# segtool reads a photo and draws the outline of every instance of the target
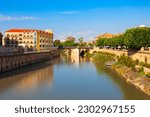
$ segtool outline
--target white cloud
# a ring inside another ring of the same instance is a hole
[[[0,21],[18,21],[29,20],[33,20],[38,19],[32,16],[28,16],[16,17],[9,16],[1,15],[0,13]]]
[[[82,12],[79,11],[64,11],[60,12],[57,13],[67,15],[74,14],[78,14]]]

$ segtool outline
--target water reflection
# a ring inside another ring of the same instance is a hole
[[[101,75],[104,74],[110,76],[106,78],[110,79],[120,90],[121,90],[123,95],[123,99],[137,100],[138,98],[138,100],[141,99],[150,99],[150,96],[148,96],[137,89],[132,85],[128,83],[118,74],[114,71],[113,71],[109,68],[108,68],[102,64],[98,63],[96,63],[94,62],[96,68],[98,73]],[[115,95],[115,92],[114,93]]]
[[[92,60],[92,58],[84,57],[73,55],[67,56],[69,55],[61,55],[61,59],[64,61],[65,61],[66,64],[70,64],[71,66],[71,64],[75,66],[80,67],[83,63],[88,62]]]
[[[92,61],[91,58],[82,58],[74,56],[61,56],[61,58],[56,59],[52,61],[45,62],[32,65],[9,72],[0,75],[0,99],[150,99],[150,97],[142,93],[134,87],[128,84],[118,75],[114,72],[103,65],[102,64],[98,64]]]
[[[13,87],[14,89],[14,86],[17,91],[18,92],[23,92],[25,90],[30,90],[34,89],[43,85],[47,85],[50,88],[52,84],[53,80],[53,64],[58,64],[60,61],[60,59],[56,59],[48,62],[43,62],[36,64],[31,65],[26,67],[11,71],[0,75],[0,93],[2,93],[8,90]]]

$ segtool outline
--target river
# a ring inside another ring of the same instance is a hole
[[[0,100],[4,99],[21,100],[49,100],[53,99],[70,100],[74,99],[79,100],[106,100],[124,100],[131,99],[129,100],[136,99],[150,99],[150,97],[144,94],[131,85],[126,83],[124,79],[123,79],[116,73],[102,65],[94,63],[90,58],[77,58],[78,59],[71,57],[63,56],[57,59],[28,66],[15,70],[2,74],[0,74]]]

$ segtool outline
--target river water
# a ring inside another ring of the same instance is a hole
[[[131,85],[126,83],[121,77],[111,70],[102,65],[94,63],[90,58],[76,58],[64,56],[53,60],[45,62],[32,65],[5,73],[6,74],[0,74],[0,99],[11,99],[15,100],[17,99],[21,100],[28,99],[32,100],[33,99],[37,99],[41,100],[42,99],[46,100],[53,99],[71,100],[74,99],[81,100],[85,99],[94,100],[102,100],[107,99],[111,100],[134,99],[150,99],[150,97],[144,94]]]

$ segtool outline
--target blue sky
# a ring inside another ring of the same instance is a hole
[[[98,35],[106,32],[111,33],[119,33],[123,32],[128,28],[135,27],[141,24],[148,26],[150,26],[150,0],[23,0],[25,1],[17,0],[0,0],[1,5],[0,10],[0,32],[3,32],[8,29],[13,28],[24,28],[43,29],[41,30],[48,29],[53,29],[54,33],[54,39],[63,39],[67,36],[73,35],[77,38],[82,37],[87,41],[93,39]]]

